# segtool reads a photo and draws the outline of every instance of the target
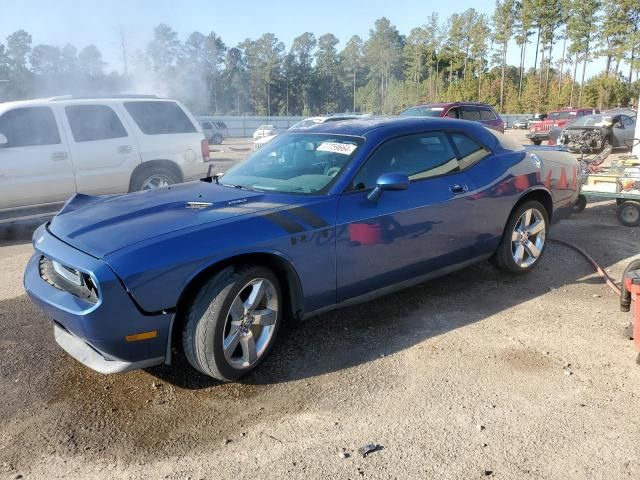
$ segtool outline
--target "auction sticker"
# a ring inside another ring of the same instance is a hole
[[[346,155],[351,155],[357,147],[357,145],[345,143],[325,142],[317,147],[316,151],[321,151],[341,154]]]

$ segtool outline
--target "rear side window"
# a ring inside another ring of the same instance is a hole
[[[70,125],[73,137],[75,142],[85,142],[127,137],[127,133],[119,118],[112,108],[104,105],[75,105],[65,107],[65,111]]]
[[[459,158],[458,162],[461,169],[464,169],[477,162],[489,155],[491,152],[466,135],[461,133],[453,133],[450,135],[459,153]]]
[[[461,108],[462,114],[461,118],[465,120],[475,121],[479,121],[481,119],[480,114],[477,108],[475,107],[463,107]]]
[[[225,123],[220,121],[218,122],[216,122],[216,127],[219,129],[226,129],[227,127]]]
[[[494,112],[490,109],[486,107],[480,107],[480,118],[485,121],[496,120],[497,118]]]
[[[60,144],[61,142],[58,128],[52,110],[48,107],[28,107],[11,110],[4,113],[0,118],[0,131],[8,140],[8,147],[20,147],[50,145]]]
[[[185,113],[177,103],[168,101],[137,101],[133,102],[125,102],[124,105],[127,110],[143,133],[149,135],[187,133],[193,133],[197,130]]]
[[[208,122],[204,122],[203,124],[202,122],[202,128],[205,129],[213,129],[213,128],[212,124]]]

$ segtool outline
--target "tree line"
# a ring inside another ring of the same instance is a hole
[[[376,20],[366,40],[354,34],[339,50],[340,40],[330,32],[319,36],[307,31],[294,39],[288,49],[272,32],[228,47],[216,33],[193,32],[183,41],[168,24],[157,25],[146,48],[131,52],[124,32],[118,31],[122,69],[108,73],[100,51],[93,44],[79,50],[73,46],[32,45],[32,37],[23,30],[12,33],[0,47],[0,101],[66,93],[107,93],[120,92],[159,93],[183,100],[196,114],[310,115],[351,111],[391,114],[421,102],[474,100],[489,103],[502,112],[536,112],[569,105],[605,108],[633,104],[640,94],[640,2],[636,0],[497,0],[491,16],[471,8],[442,19],[434,12],[404,36],[386,17]],[[604,59],[605,70],[587,79],[587,66],[596,59]],[[507,64],[508,55],[519,58],[519,65]]]

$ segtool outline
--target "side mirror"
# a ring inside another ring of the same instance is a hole
[[[7,147],[8,145],[8,140],[4,134],[0,133],[0,148]]]
[[[409,187],[409,179],[407,174],[398,172],[390,172],[382,174],[378,177],[375,188],[371,191],[367,197],[368,200],[372,202],[377,202],[384,191],[392,191],[407,190]]]

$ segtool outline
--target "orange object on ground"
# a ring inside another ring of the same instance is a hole
[[[634,344],[637,350],[640,352],[640,273],[629,275],[624,278],[624,288],[631,293],[631,308],[633,315],[633,334]]]

